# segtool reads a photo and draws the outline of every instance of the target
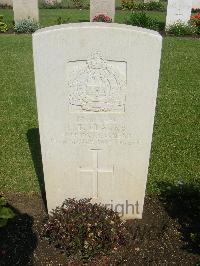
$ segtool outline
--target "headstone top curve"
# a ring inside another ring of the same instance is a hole
[[[82,22],[84,23],[72,23],[59,25],[47,27],[37,30],[34,34],[33,32],[33,36],[35,36],[39,34],[43,34],[55,31],[64,30],[64,29],[67,30],[82,28],[88,29],[92,28],[97,29],[97,28],[104,29],[108,28],[117,29],[122,29],[134,32],[139,32],[147,34],[152,34],[150,35],[158,36],[161,38],[163,37],[156,31],[139,27],[128,25],[115,23],[111,23],[95,22],[91,23],[87,22]]]

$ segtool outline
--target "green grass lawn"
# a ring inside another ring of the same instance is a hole
[[[200,98],[200,77],[199,73],[200,39],[164,37],[156,115],[149,172],[148,193],[159,192],[159,182],[165,181],[173,184],[184,180],[191,184],[199,184],[200,162],[199,134],[200,130],[200,110],[199,106]],[[0,190],[4,191],[8,190],[29,192],[34,191],[39,192],[39,184],[30,149],[27,134],[35,131],[30,129],[38,128],[33,67],[31,35],[6,35],[2,34],[0,37],[0,63],[1,121],[0,135],[1,143],[0,182]],[[72,22],[76,22],[80,20],[88,20],[89,14],[87,10],[80,11],[68,10],[40,10],[40,17],[42,26],[52,25],[58,16],[70,16]],[[12,11],[8,10],[0,10],[0,14],[4,14],[7,20],[12,21]],[[123,18],[127,12],[117,11],[117,22],[122,22]],[[160,16],[160,19],[164,19],[164,13],[151,12],[152,16]],[[38,145],[34,139],[31,144]]]
[[[200,144],[199,140],[200,134],[200,110],[199,106],[200,100],[200,73],[198,64],[200,56],[200,40],[198,39],[164,37],[160,75],[160,79],[157,102],[156,116],[154,130],[152,150],[149,173],[149,191],[156,191],[156,182],[165,181],[171,183],[175,183],[178,181],[184,181],[191,184],[200,185]]]
[[[89,10],[66,9],[65,9],[41,9],[39,10],[40,14],[40,23],[42,27],[50,26],[56,24],[58,18],[60,17],[63,19],[68,19],[69,17],[69,22],[78,22],[89,21]],[[7,9],[0,9],[0,14],[4,16],[4,20],[11,28],[14,20],[13,14],[13,10]],[[126,18],[130,15],[131,11],[127,11],[117,10],[116,13],[116,20],[114,20],[118,23],[125,23]],[[166,13],[164,12],[149,11],[145,13],[154,18],[158,18],[159,20],[164,22],[165,21]]]
[[[61,1],[62,5],[63,6],[69,8],[75,7],[74,6],[74,4],[72,0],[63,0]],[[90,1],[91,0],[85,0],[81,1],[84,7],[89,7]],[[120,7],[121,5],[122,0],[115,0],[116,7]],[[43,0],[39,0],[39,5],[41,8],[41,3],[43,3]],[[140,2],[143,0],[138,0],[136,1]]]

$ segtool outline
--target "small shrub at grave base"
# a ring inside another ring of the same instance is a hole
[[[76,200],[74,199],[66,199],[61,207],[58,207],[53,211],[43,229],[43,235],[56,247],[62,251],[68,256],[76,256],[84,260],[88,260],[94,256],[108,254],[120,246],[127,244],[130,240],[130,234],[125,226],[124,222],[122,221],[117,213],[99,204],[92,204],[89,199]]]
[[[194,9],[193,7],[192,9],[192,13],[200,12],[200,8]]]
[[[164,7],[162,3],[161,2],[157,2],[141,3],[137,3],[132,0],[122,0],[122,4],[121,6],[123,10],[139,10],[143,11],[141,10],[152,11],[164,11]]]
[[[4,32],[8,31],[8,27],[7,24],[2,20],[4,19],[3,15],[0,15],[0,33],[6,33]]]
[[[5,198],[4,198],[0,196],[0,228],[1,228],[7,225],[8,220],[14,218],[14,216],[15,216],[13,212],[10,208],[6,207],[7,202],[6,202]]]
[[[18,22],[16,22],[14,28],[15,32],[20,33],[32,33],[39,29],[40,28],[39,23],[38,23],[31,19],[26,19],[28,20],[22,20]]]
[[[169,35],[181,36],[188,35],[192,35],[196,33],[196,28],[194,24],[190,23],[177,22],[171,25],[166,28],[166,33]]]
[[[125,23],[129,25],[141,27],[149,29],[158,31],[162,31],[164,29],[165,25],[165,23],[161,22],[156,19],[154,19],[148,16],[146,13],[142,12],[134,12],[127,18]]]
[[[111,23],[112,21],[112,19],[110,17],[103,14],[100,14],[96,16],[92,19],[92,22],[102,22]]]
[[[196,29],[196,33],[199,34],[200,34],[200,12],[196,14],[191,17],[191,22],[194,26],[195,24]]]

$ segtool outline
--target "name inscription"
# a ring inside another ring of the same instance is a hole
[[[68,123],[66,127],[65,141],[76,145],[85,144],[99,145],[104,144],[108,145],[112,143],[125,145],[140,144],[145,143],[141,140],[136,140],[133,134],[128,131],[125,124],[121,123],[118,119],[110,118],[105,121],[99,121],[93,117],[93,118],[89,119],[86,117],[77,117],[76,121],[72,123]]]

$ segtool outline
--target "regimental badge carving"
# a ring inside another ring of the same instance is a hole
[[[69,83],[70,88],[69,103],[71,112],[125,112],[125,100],[126,82],[126,78],[116,66],[111,65],[111,62],[107,61],[101,56],[99,52],[97,52],[91,56],[77,72],[74,77]]]

